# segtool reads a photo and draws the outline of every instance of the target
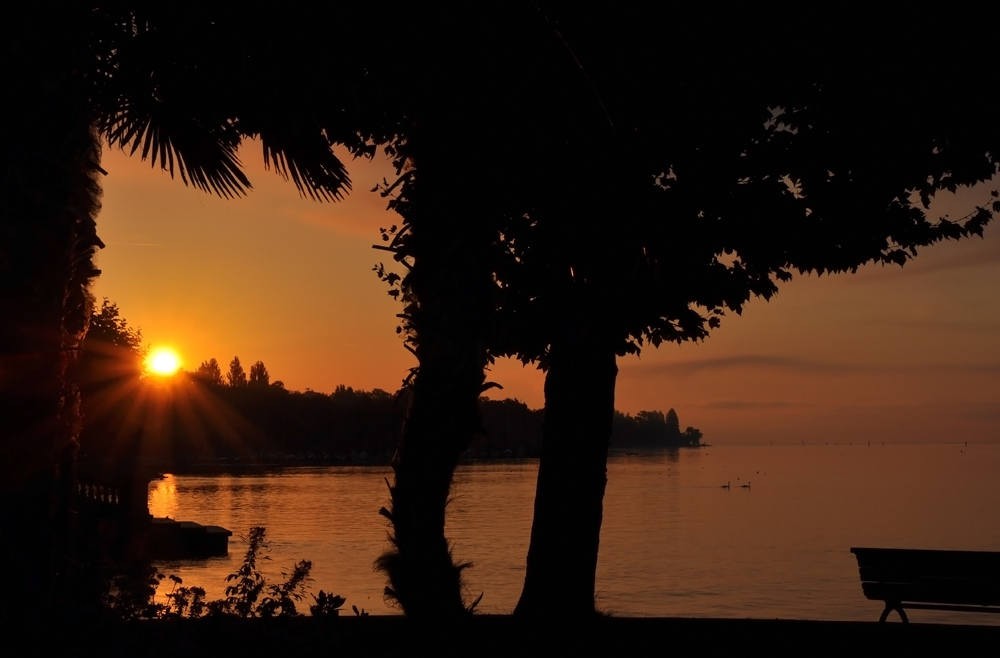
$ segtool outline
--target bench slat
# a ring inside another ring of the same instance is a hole
[[[941,569],[933,570],[908,569],[897,567],[860,567],[859,572],[862,581],[889,582],[925,582],[929,583],[953,581],[967,581],[1000,583],[1000,573],[989,571],[980,571],[961,569],[947,570]]]
[[[961,604],[985,606],[1000,606],[1000,594],[994,589],[975,586],[962,587],[956,586],[929,587],[921,585],[916,585],[889,583],[870,583],[866,582],[861,584],[865,595],[868,599],[884,601],[933,603],[942,604]]]
[[[855,554],[861,567],[875,567],[884,566],[896,568],[917,568],[922,571],[944,570],[949,571],[956,569],[979,571],[994,571],[1000,574],[1000,553],[994,552],[964,551],[948,551],[905,549],[852,548],[851,552]]]

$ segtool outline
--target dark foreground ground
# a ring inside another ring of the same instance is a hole
[[[639,656],[654,655],[709,656],[736,653],[772,656],[871,655],[991,655],[1000,645],[1000,627],[910,624],[768,620],[736,620],[664,618],[602,618],[583,623],[527,623],[504,616],[481,616],[456,625],[417,622],[401,617],[345,617],[332,619],[304,618],[244,621],[232,619],[175,620],[111,624],[61,625],[55,628],[18,629],[35,635],[31,655],[48,655],[51,648],[63,656],[251,657],[378,656],[430,656],[453,655],[476,656],[574,655]],[[16,630],[8,639],[24,635]]]

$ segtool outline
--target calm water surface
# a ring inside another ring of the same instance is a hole
[[[863,598],[852,546],[1000,551],[1000,444],[980,445],[723,446],[611,457],[597,579],[599,608],[618,615],[812,618],[831,620],[876,620],[883,606]],[[296,468],[253,475],[169,476],[150,485],[150,511],[156,516],[221,525],[241,535],[252,525],[266,526],[272,549],[264,572],[276,579],[301,558],[313,561],[312,591],[329,590],[376,614],[393,613],[383,601],[384,577],[372,571],[372,561],[387,548],[387,523],[376,511],[388,502],[389,467]],[[480,611],[509,613],[519,597],[531,523],[537,461],[467,464],[457,470],[446,526],[457,559],[475,564],[466,571],[469,601],[484,592]],[[228,558],[162,563],[159,568],[205,588],[212,599],[223,596],[224,578],[240,564],[246,545],[234,535]],[[997,616],[912,611],[914,621],[998,624]]]

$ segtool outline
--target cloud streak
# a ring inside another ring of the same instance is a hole
[[[704,405],[706,408],[716,410],[731,410],[735,411],[750,410],[766,410],[777,409],[801,406],[784,401],[756,401],[734,400],[719,400],[710,402]]]
[[[869,323],[873,326],[881,326],[911,330],[927,330],[942,333],[955,333],[959,332],[978,333],[1000,333],[1000,323],[972,320],[959,322],[942,320],[901,320],[888,318],[881,320],[877,320]]]
[[[933,363],[892,365],[880,364],[836,363],[773,355],[734,355],[734,356],[660,364],[631,364],[623,366],[623,370],[627,370],[639,376],[654,376],[667,375],[687,377],[702,374],[722,373],[729,371],[766,371],[792,373],[808,375],[835,375],[880,374],[934,372],[949,372],[967,375],[989,375],[1000,374],[1000,363]]]
[[[660,364],[638,364],[626,366],[627,368],[641,370],[645,374],[691,376],[696,374],[737,370],[768,370],[792,372],[849,374],[865,370],[868,368],[852,365],[828,363],[797,358],[772,355],[733,355],[735,356]]]

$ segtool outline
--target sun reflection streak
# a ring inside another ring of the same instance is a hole
[[[166,517],[177,518],[178,502],[175,476],[169,474],[149,485],[148,504],[149,511],[153,516],[162,518]]]

